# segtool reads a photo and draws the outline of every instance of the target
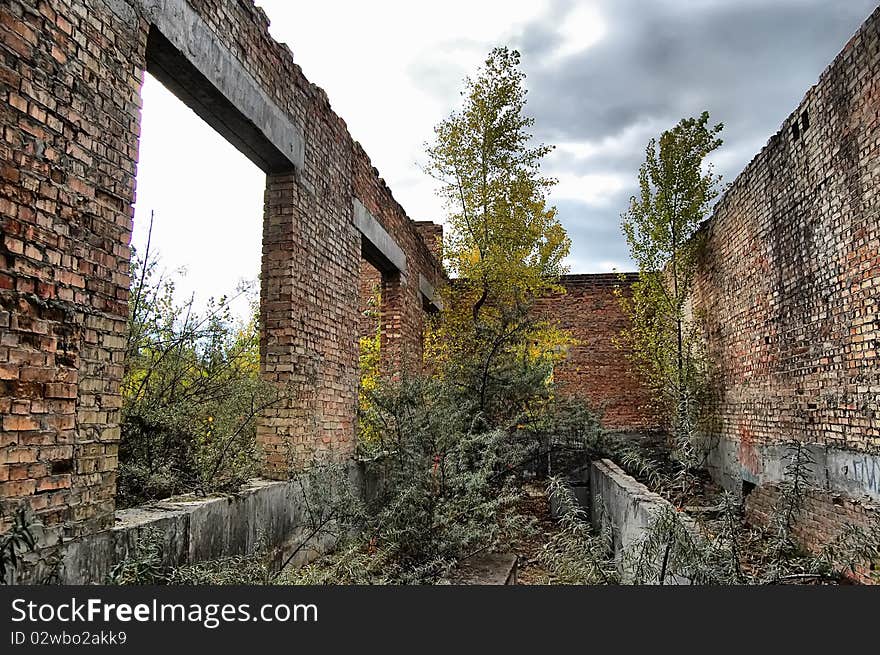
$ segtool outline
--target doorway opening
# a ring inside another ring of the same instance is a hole
[[[259,408],[271,398],[271,392],[260,378],[259,331],[259,276],[261,264],[265,173],[148,72],[142,88],[142,114],[133,236],[129,318],[122,387],[122,414],[116,506],[122,508],[185,493],[208,493],[234,490],[260,471],[255,432]]]

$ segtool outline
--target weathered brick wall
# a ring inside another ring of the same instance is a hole
[[[403,298],[400,293],[400,274],[384,274],[365,258],[361,262],[358,303],[359,309],[359,337],[373,337],[378,329],[380,336],[380,368],[384,374],[394,377],[402,370],[416,370],[422,356],[423,334],[423,317],[421,311],[415,316],[420,332],[413,331],[401,346],[394,342],[401,337],[401,325],[400,308]],[[443,226],[427,221],[413,221],[413,225],[436,262],[441,262]],[[410,293],[419,294],[417,273],[411,283]],[[404,351],[410,352],[412,357],[407,360],[406,368],[401,365],[400,359]],[[435,272],[439,279],[445,282],[445,273],[438,267]],[[422,260],[425,265],[434,266],[434,262],[423,256]],[[414,308],[420,298],[416,297],[411,300]],[[376,305],[376,294],[380,301]]]
[[[630,272],[622,281],[617,274],[565,275],[559,282],[566,292],[541,299],[536,304],[535,311],[571,333],[578,342],[569,349],[567,359],[554,369],[554,380],[563,392],[582,399],[601,412],[603,425],[608,429],[624,431],[656,429],[659,423],[650,407],[650,394],[630,363],[625,349],[614,342],[628,325],[628,319],[622,311],[614,289],[619,286],[625,294],[638,275]]]
[[[443,257],[443,241],[444,229],[442,224],[438,224],[431,221],[414,221],[414,225],[419,232],[431,252],[438,261],[442,261]]]
[[[392,374],[403,371],[420,371],[422,362],[424,309],[418,275],[423,274],[439,291],[446,278],[441,265],[428,246],[417,224],[409,219],[382,179],[359,144],[355,143],[352,161],[353,167],[354,194],[394,237],[407,256],[407,273],[384,275],[382,283],[381,324],[381,358],[383,373]]]
[[[129,253],[143,73],[150,60],[151,26],[141,9],[175,5],[169,0],[142,4],[137,0],[4,0],[0,8],[0,227],[0,500],[6,509],[23,500],[49,525],[71,537],[105,528],[112,523],[127,306]],[[286,477],[291,467],[306,465],[319,451],[343,459],[354,447],[357,394],[358,293],[362,238],[353,221],[352,198],[359,198],[406,254],[407,272],[396,279],[388,337],[398,368],[415,362],[420,352],[422,305],[418,282],[420,274],[439,287],[443,273],[419,233],[328,103],[327,94],[307,81],[288,48],[269,37],[266,15],[249,0],[187,0],[214,38],[256,82],[261,92],[303,131],[303,166],[268,170],[265,200],[261,302],[263,377],[292,389],[290,401],[268,412],[257,429],[269,477]]]
[[[0,178],[0,416],[0,502],[23,498],[51,529],[45,539],[55,542],[63,526],[67,538],[110,526],[114,504],[122,361],[126,327],[129,251],[141,86],[147,28],[146,23],[122,24],[98,2],[46,2],[5,0],[0,8]]]
[[[378,330],[380,337],[380,369],[383,375],[395,377],[402,371],[417,371],[421,362],[424,330],[424,311],[434,311],[431,307],[424,308],[422,312],[414,312],[415,329],[411,329],[407,338],[399,342],[405,328],[401,328],[401,302],[413,302],[412,309],[415,310],[415,303],[427,300],[415,297],[407,301],[401,293],[401,276],[397,274],[384,274],[364,258],[361,262],[358,296],[359,318],[359,337],[373,337]],[[418,279],[411,281],[416,286],[408,292],[418,294]],[[438,275],[443,276],[442,271],[438,271]],[[402,362],[405,353],[409,353]]]
[[[720,201],[707,225],[707,246],[696,283],[696,306],[706,317],[709,349],[717,370],[717,417],[720,427],[715,437],[718,473],[725,482],[735,486],[740,478],[761,483],[772,483],[782,467],[776,465],[773,476],[762,462],[761,449],[791,438],[829,448],[868,453],[880,449],[880,368],[876,352],[880,335],[880,195],[880,9],[869,18],[760,153],[749,164]],[[861,481],[863,494],[877,494],[877,481],[853,479],[853,467],[826,468],[817,475],[829,492]],[[828,500],[830,512],[816,511],[820,524],[823,516],[841,517],[839,507]]]
[[[802,505],[792,525],[792,534],[795,540],[813,552],[818,552],[826,545],[833,542],[845,527],[855,525],[865,525],[880,518],[880,506],[839,493],[812,490],[805,493]],[[768,525],[773,519],[780,501],[780,491],[777,485],[767,484],[757,488],[748,495],[745,501],[747,519],[753,524]],[[876,565],[866,562],[855,567],[855,571],[846,571],[847,576],[862,583],[876,583]]]

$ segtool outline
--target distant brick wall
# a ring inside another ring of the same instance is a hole
[[[0,295],[0,500],[6,508],[23,500],[49,525],[70,538],[111,526],[113,518],[128,291],[128,273],[143,71],[155,59],[156,29],[143,13],[176,3],[143,3],[139,0],[3,0],[0,13]],[[361,201],[406,254],[407,272],[390,280],[387,337],[390,367],[416,366],[421,353],[423,310],[419,286],[420,274],[439,287],[443,272],[425,242],[318,87],[308,82],[288,48],[269,37],[267,16],[249,0],[188,0],[181,8],[198,16],[206,31],[184,35],[211,52],[221,49],[254,81],[254,102],[269,102],[302,131],[304,154],[301,166],[267,165],[261,290],[262,376],[292,390],[291,401],[267,411],[257,430],[269,477],[286,477],[291,467],[306,465],[318,454],[346,458],[354,449],[357,394],[358,294],[362,237],[353,221],[353,197]],[[243,76],[229,82],[241,86]]]
[[[603,425],[607,428],[620,431],[655,429],[659,423],[650,408],[650,393],[630,364],[625,348],[619,347],[614,341],[628,325],[628,320],[622,311],[614,291],[619,285],[625,294],[638,275],[630,272],[622,282],[617,274],[565,275],[559,282],[566,292],[538,300],[535,309],[537,313],[558,324],[560,328],[567,330],[578,342],[570,349],[566,360],[554,369],[554,380],[563,392],[582,399],[601,412]]]
[[[740,453],[738,463],[718,473],[734,483],[741,477],[762,477],[756,448],[790,439],[864,452],[880,449],[880,367],[877,362],[880,332],[880,96],[880,13],[878,9],[844,48],[780,129],[733,183],[719,203],[707,227],[707,246],[696,281],[695,306],[705,314],[710,355],[717,368],[719,439],[733,443],[723,447]],[[829,496],[827,513],[816,510],[816,534],[831,534],[821,524],[845,521],[841,508]],[[825,483],[831,493],[837,489],[832,477]]]
[[[358,300],[359,314],[359,331],[358,336],[362,338],[375,336],[380,324],[380,305],[376,304],[377,297],[381,300],[382,277],[381,272],[365,260],[361,260]]]

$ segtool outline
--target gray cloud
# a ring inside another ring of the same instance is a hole
[[[788,115],[857,28],[876,6],[875,0],[776,0],[688,0],[605,0],[601,5],[607,31],[603,39],[584,51],[561,60],[552,57],[559,41],[556,27],[574,4],[571,0],[557,0],[545,17],[526,26],[514,43],[522,52],[529,85],[529,111],[536,117],[536,138],[548,142],[591,142],[617,137],[640,125],[672,126],[681,118],[709,110],[713,120],[725,122],[723,151],[717,157],[719,171],[731,182]],[[633,191],[638,166],[642,159],[645,140],[637,145],[584,158],[560,152],[552,161],[554,172],[622,175],[633,183],[600,208],[574,202],[559,203],[560,216],[574,240],[573,259],[580,270],[599,270],[601,261],[629,260],[618,227],[619,215]]]
[[[628,247],[620,233],[619,222],[619,207],[625,206],[628,197],[623,194],[616,194],[614,200],[608,206],[596,207],[572,200],[561,200],[556,205],[573,243],[571,258],[571,273],[598,272],[602,262],[611,262],[618,265],[618,270],[630,270]]]

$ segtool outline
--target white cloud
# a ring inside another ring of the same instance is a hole
[[[549,159],[550,164],[569,157],[578,160],[596,159],[605,156],[618,156],[622,153],[631,152],[642,152],[648,140],[669,127],[667,123],[661,120],[644,120],[627,126],[617,134],[608,135],[598,140],[574,141],[564,141],[555,143],[556,148]]]
[[[345,119],[352,136],[360,142],[411,218],[422,220],[440,220],[442,209],[431,180],[421,174],[418,165],[424,161],[422,144],[432,138],[434,125],[446,116],[458,101],[462,78],[477,69],[493,46],[506,44],[522,25],[548,11],[549,1],[457,0],[435,3],[390,0],[383,2],[354,2],[338,0],[310,3],[292,3],[287,0],[257,0],[270,18],[273,37],[291,45],[294,57],[309,79],[326,90],[335,111]]]
[[[550,197],[552,201],[567,200],[576,200],[592,206],[605,206],[611,201],[611,197],[626,186],[627,182],[622,176],[610,174],[589,174],[581,175],[565,173],[555,174],[559,182],[551,191]]]
[[[553,52],[549,62],[554,63],[560,60],[580,53],[601,40],[606,32],[606,26],[599,9],[596,5],[579,3],[561,19],[558,33],[560,42]]]
[[[435,125],[458,103],[462,77],[475,71],[493,46],[508,44],[522,48],[537,139],[560,145],[546,161],[545,173],[561,179],[550,200],[560,204],[561,218],[573,237],[573,272],[629,268],[617,223],[634,183],[647,139],[672,125],[678,118],[708,108],[727,124],[724,148],[712,157],[720,170],[733,174],[757,151],[875,2],[860,0],[839,3],[799,0],[809,11],[794,12],[770,2],[719,0],[692,3],[628,0],[449,0],[441,4],[403,0],[295,2],[288,0],[257,0],[271,18],[273,36],[291,46],[294,58],[309,79],[325,89],[335,110],[346,122],[412,218],[440,221],[443,211],[432,182],[417,167]],[[263,176],[254,166],[152,80],[145,85],[135,242],[142,244],[150,209],[158,211],[154,238],[169,267],[189,266],[186,290],[204,297],[231,291],[240,277],[253,277],[259,272]]]
[[[344,118],[354,138],[359,140],[401,203],[413,219],[441,220],[441,203],[434,193],[434,182],[421,172],[417,163],[423,160],[422,144],[431,138],[434,124],[447,115],[457,101],[461,78],[475,70],[493,46],[506,43],[521,25],[546,12],[550,1],[454,0],[435,4],[397,0],[370,3],[334,0],[312,3],[292,3],[287,0],[257,0],[271,20],[271,32],[277,40],[288,43],[308,79],[326,90],[335,111]],[[231,292],[241,278],[255,279],[260,267],[263,192],[265,177],[256,167],[148,75],[143,91],[143,109],[134,244],[143,248],[151,210],[157,213],[152,242],[169,270],[186,266],[188,273],[180,288],[181,298],[194,294],[201,300]]]

